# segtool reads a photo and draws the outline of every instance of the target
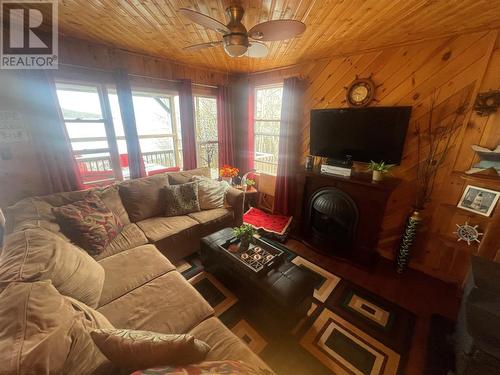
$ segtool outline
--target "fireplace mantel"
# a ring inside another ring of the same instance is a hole
[[[387,202],[392,192],[401,181],[395,178],[388,178],[380,182],[372,182],[369,174],[360,174],[347,177],[324,174],[318,171],[303,171],[297,174],[297,204],[294,217],[294,234],[318,251],[327,255],[343,258],[364,265],[372,265],[377,258],[376,250],[380,230]],[[318,241],[313,234],[310,218],[311,212],[311,200],[315,193],[326,188],[335,188],[347,194],[356,205],[358,212],[358,221],[355,235],[350,248],[340,248],[324,241]]]

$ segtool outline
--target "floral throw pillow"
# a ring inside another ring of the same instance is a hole
[[[201,210],[200,207],[198,193],[198,182],[192,182],[184,184],[167,186],[165,189],[166,205],[166,209],[165,216],[169,217],[186,215],[193,212],[197,212]]]
[[[74,242],[86,250],[91,255],[99,255],[106,247],[120,232],[123,227],[121,220],[110,210],[98,196],[91,194],[83,200],[74,202],[60,207],[53,208],[53,212],[60,226],[63,233]]]

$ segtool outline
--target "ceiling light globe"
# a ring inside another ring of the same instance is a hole
[[[247,51],[249,45],[248,38],[245,34],[235,33],[224,36],[224,49],[229,56],[234,57],[239,57],[244,55]]]
[[[247,47],[243,45],[229,45],[225,44],[224,47],[225,52],[232,57],[238,57],[242,56],[246,53],[247,49]]]

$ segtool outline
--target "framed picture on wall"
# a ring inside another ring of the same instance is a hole
[[[500,196],[500,192],[479,187],[468,185],[465,190],[458,204],[458,207],[484,216],[490,216],[498,201]]]

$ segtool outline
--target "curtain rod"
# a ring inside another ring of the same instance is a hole
[[[98,68],[66,63],[59,63],[59,65],[71,68],[75,68],[88,70],[101,72],[104,73],[114,73],[114,71],[108,69]],[[176,80],[164,78],[154,77],[143,75],[132,73],[127,73],[129,76],[133,77],[149,79],[162,81],[174,83],[180,83],[180,80]],[[219,87],[212,85],[195,83],[193,81],[192,84],[194,86],[216,89]]]

